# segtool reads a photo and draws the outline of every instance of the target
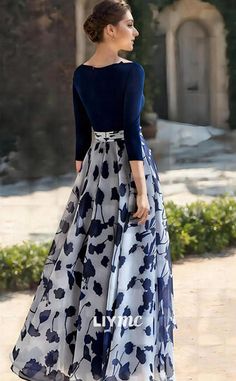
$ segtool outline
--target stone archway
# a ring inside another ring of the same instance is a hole
[[[177,83],[177,112],[178,110],[177,120],[187,123],[195,124],[208,125],[210,124],[209,94],[209,73],[210,69],[209,44],[209,38],[208,33],[204,26],[197,20],[186,20],[178,28],[176,32],[176,61]]]
[[[198,0],[179,0],[166,7],[160,12],[158,17],[159,23],[158,27],[160,32],[165,34],[166,38],[166,65],[167,87],[168,109],[168,119],[173,121],[186,122],[193,121],[196,125],[209,124],[215,127],[228,128],[229,109],[228,90],[228,78],[226,52],[226,32],[223,17],[214,5]],[[193,73],[193,66],[199,64],[198,73]],[[192,35],[192,39],[187,36],[188,32]],[[208,81],[203,85],[204,78]],[[186,45],[180,46],[180,41]],[[186,57],[189,53],[191,58]],[[180,65],[182,65],[182,75]],[[186,90],[184,86],[190,88]],[[188,106],[190,111],[187,111]]]

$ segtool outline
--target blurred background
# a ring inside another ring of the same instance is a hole
[[[139,35],[131,52],[120,52],[120,56],[140,62],[145,70],[145,103],[140,120],[144,134],[157,162],[171,236],[177,319],[180,328],[176,333],[176,357],[177,381],[221,381],[236,379],[236,367],[234,359],[236,354],[236,285],[235,276],[236,254],[236,87],[236,3],[232,0],[152,0],[133,0],[129,2]],[[91,56],[95,48],[83,32],[83,22],[98,1],[90,0],[2,0],[0,4],[0,53],[1,58],[0,117],[0,276],[0,320],[7,328],[1,339],[0,354],[2,358],[0,372],[2,381],[15,380],[16,376],[10,373],[7,355],[13,345],[33,296],[44,260],[64,209],[76,176],[74,159],[75,139],[72,93],[72,77],[74,69]]]

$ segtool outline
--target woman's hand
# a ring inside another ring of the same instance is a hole
[[[78,161],[74,162],[76,163],[76,171],[78,174],[81,170],[83,161]]]
[[[148,217],[150,211],[150,207],[148,199],[147,194],[138,194],[136,195],[137,211],[133,213],[133,217],[134,217],[140,218],[140,222],[139,220],[138,224],[144,224],[146,221]]]

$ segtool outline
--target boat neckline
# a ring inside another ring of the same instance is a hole
[[[92,66],[92,65],[83,64],[79,65],[82,66],[94,69],[102,69],[114,66],[114,65],[118,65],[122,63],[125,64],[130,64],[136,62],[134,61],[127,62],[121,61],[119,62],[113,63],[105,66],[99,67]]]

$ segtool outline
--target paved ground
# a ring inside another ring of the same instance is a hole
[[[176,381],[236,381],[236,326],[235,322],[236,312],[236,280],[235,276],[236,260],[236,249],[232,249],[214,256],[210,255],[200,258],[192,256],[172,265],[173,266],[175,301],[175,308],[178,327],[175,331],[175,353]],[[25,316],[33,297],[33,293],[26,292],[8,293],[1,296],[0,301],[1,342],[0,349],[0,381],[13,381],[19,378],[9,370],[10,362],[8,358],[8,354],[15,342],[23,323]]]

